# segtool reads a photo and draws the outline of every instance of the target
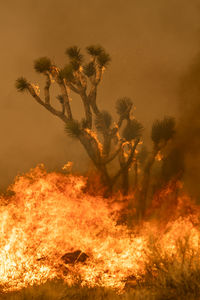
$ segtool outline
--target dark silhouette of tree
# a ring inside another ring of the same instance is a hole
[[[41,97],[39,87],[30,82],[23,77],[18,78],[16,82],[16,87],[19,92],[28,91],[35,100],[37,102],[54,115],[61,119],[65,125],[65,131],[70,137],[78,139],[85,149],[89,157],[100,174],[101,180],[107,191],[111,191],[118,178],[121,177],[124,195],[128,192],[129,184],[129,170],[134,161],[136,149],[140,141],[143,127],[137,120],[131,118],[131,110],[133,106],[132,100],[126,97],[119,99],[116,104],[116,109],[118,116],[118,121],[114,123],[110,114],[104,110],[100,110],[97,101],[97,94],[98,88],[102,80],[104,72],[109,65],[111,58],[104,48],[100,46],[93,45],[86,48],[89,58],[89,62],[85,62],[85,58],[77,46],[71,47],[65,51],[69,61],[67,65],[61,68],[52,63],[50,59],[46,57],[42,57],[34,61],[35,71],[43,75],[46,80],[44,88],[44,98]],[[84,116],[82,120],[75,120],[73,114],[70,103],[71,99],[71,93],[79,94],[84,110]],[[60,110],[54,107],[51,100],[50,90],[53,84],[57,84],[61,92],[57,97],[61,107]],[[119,163],[119,168],[113,176],[109,175],[108,164],[118,157]]]
[[[147,201],[147,197],[149,185],[151,171],[157,155],[164,149],[170,139],[174,136],[175,132],[175,122],[174,118],[170,117],[166,117],[162,120],[158,120],[154,121],[153,126],[152,124],[151,138],[153,142],[153,150],[146,162],[144,168],[144,173],[142,181],[140,194],[139,197],[139,207],[138,212],[140,216],[138,217],[143,217],[146,209]]]
[[[148,155],[148,151],[146,147],[147,146],[142,145],[139,152],[138,150],[137,154],[136,152],[133,168],[134,168],[134,173],[133,188],[136,193],[138,189],[138,184],[139,176],[138,172],[139,168],[140,170],[144,169],[144,166],[146,162]]]

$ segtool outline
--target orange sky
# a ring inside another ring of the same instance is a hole
[[[112,63],[105,74],[104,79],[99,91],[99,106],[104,109],[113,110],[115,101],[118,97],[127,96],[132,98],[137,108],[134,115],[142,122],[148,131],[153,120],[168,115],[177,116],[177,89],[180,77],[185,71],[192,59],[199,50],[199,30],[200,4],[198,0],[189,1],[185,0],[171,0],[167,1],[159,0],[152,1],[146,0],[60,0],[55,1],[47,0],[38,1],[34,0],[8,0],[0,3],[1,24],[0,28],[1,34],[1,64],[0,131],[1,142],[0,147],[0,188],[4,188],[13,179],[16,174],[27,171],[38,163],[44,162],[49,169],[61,168],[68,160],[74,160],[76,169],[83,169],[88,162],[87,157],[82,149],[78,150],[78,142],[70,140],[64,132],[62,123],[39,106],[28,94],[18,94],[14,87],[16,78],[22,75],[34,82],[40,82],[40,76],[33,71],[33,60],[41,56],[48,56],[60,65],[65,64],[65,49],[70,46],[77,45],[83,48],[88,45],[98,43],[105,47],[112,57]],[[73,103],[74,111],[80,116],[79,100],[76,96]]]

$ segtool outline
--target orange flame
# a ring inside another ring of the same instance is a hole
[[[177,240],[184,236],[187,231],[190,236],[190,244],[193,250],[197,251],[199,243],[199,232],[190,217],[180,217],[173,221],[169,221],[162,234],[152,222],[146,222],[139,231],[127,229],[126,225],[117,225],[118,205],[111,205],[110,199],[106,200],[99,196],[95,197],[81,191],[87,182],[84,177],[46,172],[42,166],[38,166],[27,174],[17,178],[15,182],[10,188],[14,193],[8,198],[0,196],[1,203],[0,210],[0,284],[5,291],[19,289],[28,285],[44,283],[47,279],[62,278],[70,285],[79,280],[82,285],[111,287],[120,290],[124,288],[126,279],[130,276],[140,279],[145,273],[145,266],[148,262],[148,244],[150,234],[159,237],[159,242],[162,247],[163,254],[170,256],[175,253]],[[61,258],[65,253],[80,250],[89,255],[85,263],[65,264]]]

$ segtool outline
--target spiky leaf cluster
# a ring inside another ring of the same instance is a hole
[[[77,138],[81,135],[82,131],[82,128],[80,123],[76,120],[68,120],[66,123],[65,127],[65,131],[69,137],[73,138]]]
[[[66,51],[66,53],[70,60],[71,67],[72,67],[74,71],[77,71],[80,67],[83,62],[83,56],[80,51],[82,50],[76,46],[72,46],[74,47],[69,47]]]
[[[109,54],[104,51],[105,52],[103,52],[98,56],[97,57],[97,63],[98,63],[100,67],[107,67],[109,64],[111,60],[111,58]]]
[[[127,97],[123,97],[123,98],[118,99],[116,103],[116,110],[119,115],[124,118],[128,118],[132,107],[133,105],[133,103],[131,99]]]
[[[80,51],[81,51],[80,48],[76,47],[78,46],[75,46],[67,48],[66,53],[70,60],[76,60],[78,62],[82,63],[83,59],[83,56]]]
[[[123,130],[122,135],[127,141],[131,141],[137,138],[141,137],[143,129],[143,128],[142,124],[137,121],[136,119],[133,119],[129,121]]]
[[[93,62],[89,62],[91,63],[86,64],[83,69],[84,70],[84,74],[89,77],[93,76],[95,74],[96,70]]]
[[[92,45],[90,46],[89,46],[86,48],[89,55],[93,56],[96,57],[94,56],[99,56],[104,50],[104,48],[99,45]]]
[[[173,117],[166,117],[162,120],[157,120],[153,123],[152,128],[151,137],[153,141],[155,144],[159,144],[162,140],[167,141],[172,138],[175,132],[175,121]]]
[[[97,64],[98,62],[99,67],[107,67],[111,59],[110,55],[106,52],[104,48],[98,45],[92,45],[86,48],[89,55],[96,58]]]
[[[50,71],[51,67],[51,60],[47,57],[42,57],[34,61],[34,67],[35,71],[39,73],[43,73],[49,71]]]
[[[63,69],[62,68],[59,72],[59,75],[58,75],[61,80],[65,78],[67,81],[72,82],[74,81],[73,68],[71,64],[66,65]]]
[[[110,114],[106,111],[103,111],[96,117],[95,122],[95,126],[97,130],[98,131],[103,133],[107,132],[107,131],[110,127],[112,122],[112,118]]]
[[[24,91],[28,88],[28,84],[27,80],[23,77],[21,77],[17,79],[15,84],[16,88],[19,92],[23,92]]]
[[[72,66],[73,71],[75,71],[79,70],[80,66],[81,66],[80,62],[79,62],[75,60],[74,60],[70,62],[71,68]]]

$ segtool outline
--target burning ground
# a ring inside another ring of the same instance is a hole
[[[173,191],[172,185],[159,193],[153,203],[153,211],[159,211],[159,216],[153,218],[151,208],[145,222],[131,227],[119,221],[122,212],[126,205],[126,201],[119,194],[109,199],[104,199],[100,196],[93,197],[85,191],[86,178],[77,176],[54,173],[47,173],[41,165],[22,176],[18,177],[5,195],[1,195],[1,206],[0,210],[1,218],[0,278],[1,290],[4,295],[10,292],[35,285],[40,285],[50,280],[62,280],[69,288],[75,285],[83,288],[108,288],[121,295],[131,287],[133,291],[145,288],[156,290],[161,287],[163,293],[166,289],[169,295],[178,289],[183,292],[199,295],[200,287],[198,280],[200,275],[199,254],[199,209],[187,196],[179,195],[176,206],[172,205]],[[128,196],[134,199],[134,195]]]

